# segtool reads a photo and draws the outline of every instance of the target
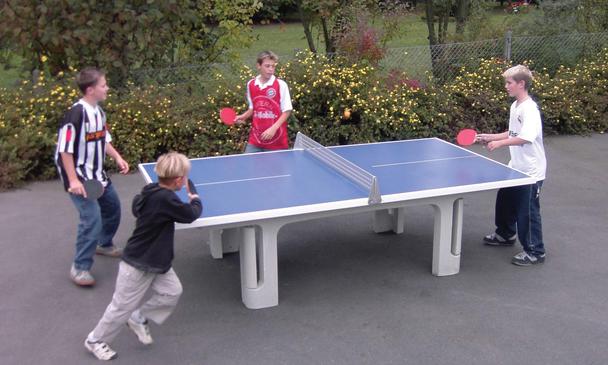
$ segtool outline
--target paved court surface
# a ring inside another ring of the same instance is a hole
[[[493,227],[494,192],[477,193],[465,200],[461,273],[450,277],[435,277],[430,274],[433,224],[431,207],[408,207],[405,235],[376,235],[371,232],[371,218],[364,214],[287,225],[279,235],[280,306],[263,310],[249,311],[241,304],[238,255],[229,255],[223,260],[212,260],[201,229],[177,232],[175,268],[186,290],[174,315],[161,327],[151,326],[156,343],[148,348],[138,344],[134,335],[125,329],[112,346],[120,353],[114,364],[549,364],[608,364],[608,135],[585,137],[552,137],[545,140],[550,169],[540,197],[548,259],[541,267],[519,268],[508,263],[519,248],[484,247],[480,238]],[[92,289],[79,289],[69,281],[68,274],[76,226],[76,212],[57,181],[30,184],[22,189],[0,194],[0,364],[78,364],[97,363],[81,344],[111,299],[118,262],[114,259],[97,258],[93,271],[99,283]],[[129,208],[131,199],[144,183],[138,174],[113,178],[123,204],[123,219],[116,241],[123,246],[134,224]],[[497,160],[507,161],[507,150],[492,153]],[[475,146],[475,151],[488,155],[487,151]]]

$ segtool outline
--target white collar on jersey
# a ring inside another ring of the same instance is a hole
[[[254,85],[258,86],[261,88],[259,89],[264,89],[269,86],[273,84],[276,78],[273,74],[266,83],[262,84],[260,80],[260,75],[259,75],[257,76],[256,76]]]
[[[99,105],[93,106],[81,98],[77,103],[83,105],[83,106],[87,112],[93,114],[93,115],[99,112]]]
[[[81,98],[76,104],[81,104],[86,112],[89,123],[85,127],[87,132],[91,130],[101,130],[103,123],[103,118],[100,112],[99,106],[93,106],[88,103]],[[101,124],[98,123],[101,121]]]

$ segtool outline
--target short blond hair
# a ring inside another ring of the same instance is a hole
[[[505,79],[510,78],[517,82],[524,81],[525,83],[525,89],[529,89],[533,81],[533,77],[532,73],[529,68],[524,65],[516,65],[506,70],[502,75]]]
[[[278,62],[279,58],[274,52],[268,50],[260,52],[257,56],[257,62],[260,66],[262,64],[265,59],[269,59],[275,62],[275,63]]]
[[[187,157],[185,155],[175,152],[170,152],[160,156],[157,160],[155,167],[155,171],[158,177],[160,183],[164,183],[168,182],[172,179],[179,177],[186,176],[190,170],[191,164]]]

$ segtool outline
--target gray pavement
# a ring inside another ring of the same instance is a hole
[[[561,364],[608,364],[608,135],[585,137],[550,137],[545,141],[550,170],[540,199],[548,257],[542,266],[521,269],[510,264],[510,258],[519,248],[484,247],[480,238],[492,230],[495,191],[470,195],[465,201],[462,263],[459,275],[438,278],[431,275],[433,218],[431,207],[408,207],[405,235],[373,234],[367,213],[287,225],[279,235],[279,307],[253,311],[241,304],[238,253],[216,261],[210,257],[204,229],[177,231],[175,268],[183,283],[184,293],[175,313],[163,326],[151,326],[156,343],[144,348],[126,328],[112,345],[119,354],[115,364]],[[0,194],[0,364],[99,364],[81,345],[111,299],[118,261],[106,257],[97,258],[93,271],[99,283],[92,289],[77,288],[68,278],[76,226],[77,213],[57,181],[28,184],[25,188]],[[135,223],[129,208],[132,197],[143,185],[140,175],[112,177],[123,204],[123,219],[115,241],[124,246]],[[507,161],[507,150],[491,153],[496,160]],[[474,150],[490,155],[477,146]]]

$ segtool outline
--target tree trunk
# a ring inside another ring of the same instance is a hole
[[[441,18],[440,19],[440,28],[438,42],[439,44],[443,44],[446,43],[447,37],[447,33],[449,22],[449,9],[446,13],[442,14]]]
[[[425,5],[426,9],[426,18],[427,26],[429,34],[428,38],[429,40],[429,50],[431,58],[431,63],[433,76],[439,79],[441,76],[441,68],[439,64],[441,46],[437,46],[438,42],[437,34],[435,31],[435,9],[434,5],[433,0],[427,0]],[[438,23],[439,33],[441,32],[441,23]]]
[[[469,4],[468,0],[457,0],[456,19],[456,34],[462,35],[464,33],[465,23],[466,19],[468,15],[468,8]]]
[[[312,33],[312,28],[311,24],[310,19],[302,8],[301,3],[302,2],[298,2],[297,5],[299,15],[303,26],[309,49],[311,52],[315,53],[317,52]]]
[[[327,21],[325,18],[321,18],[321,22],[323,33],[325,44],[326,54],[331,54],[335,53],[335,48],[333,40],[330,35],[329,29],[328,28]]]
[[[430,46],[437,44],[437,39],[435,34],[434,19],[434,7],[433,0],[427,0],[426,3],[425,7],[426,13],[426,19],[429,36],[428,37]]]

